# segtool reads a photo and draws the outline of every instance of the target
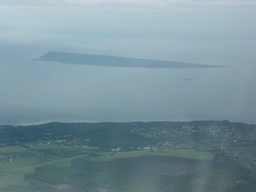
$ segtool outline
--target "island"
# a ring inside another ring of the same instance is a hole
[[[70,53],[62,52],[47,52],[42,55],[38,58],[32,60],[39,61],[47,61],[63,63],[68,64],[91,65],[94,66],[117,67],[122,67],[145,68],[167,68],[171,69],[172,68],[176,69],[189,68],[195,69],[210,68],[218,68],[223,67],[225,66],[215,65],[197,64],[193,63],[189,63],[173,61],[158,60],[146,59],[137,58],[121,57],[105,55],[85,54]]]

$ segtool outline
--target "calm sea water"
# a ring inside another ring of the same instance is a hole
[[[177,121],[190,120],[226,120],[238,122],[255,123],[256,89],[256,83],[255,67],[249,63],[241,65],[234,63],[214,63],[218,65],[224,65],[229,67],[221,68],[191,69],[157,69],[95,66],[89,66],[66,64],[54,62],[32,60],[49,51],[49,47],[6,45],[1,46],[0,80],[1,84],[0,109],[0,124],[22,124],[39,123],[51,121],[138,121],[173,120]],[[66,50],[54,47],[55,51],[68,51],[72,53],[89,53],[85,50]],[[213,61],[199,64],[214,64]],[[180,63],[188,60],[180,58]]]

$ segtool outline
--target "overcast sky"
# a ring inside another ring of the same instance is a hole
[[[256,69],[255,65],[256,57],[256,17],[255,13],[256,1],[252,0],[214,0],[210,1],[198,0],[96,0],[91,1],[75,0],[0,0],[0,124],[10,124],[33,123],[53,121],[124,121],[183,120],[198,120],[202,119],[239,121],[250,123],[256,123]],[[159,69],[121,68],[93,66],[83,66],[32,60],[50,51],[104,55],[174,61],[201,64],[229,66],[225,68],[207,69]]]
[[[253,0],[211,0],[212,1],[204,0],[40,0],[36,1],[32,0],[1,0],[1,5],[4,6],[28,6],[26,7],[36,6],[40,7],[45,6],[54,6],[58,7],[63,6],[97,6],[101,7],[105,6],[118,7],[125,7],[130,6],[134,7],[138,6],[156,8],[162,7],[160,8],[186,7],[191,7],[191,5],[197,7],[217,6],[222,7],[235,7],[239,8],[242,6],[255,6],[255,1]]]

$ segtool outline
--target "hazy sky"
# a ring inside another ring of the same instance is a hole
[[[240,121],[248,123],[256,123],[256,34],[256,0],[214,0],[210,1],[200,0],[96,0],[0,0],[0,124],[10,124],[37,123],[51,121],[124,121],[183,120],[198,120],[202,119]],[[95,66],[84,66],[32,60],[50,51],[104,55],[173,61],[212,65],[224,65],[228,68],[200,69],[158,69],[122,68]],[[187,81],[183,79],[192,78],[193,80]]]

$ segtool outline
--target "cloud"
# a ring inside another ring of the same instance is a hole
[[[86,7],[101,7],[122,8],[134,8],[159,9],[185,8],[191,8],[213,7],[226,8],[224,7],[237,8],[251,8],[256,6],[256,0],[36,0],[38,1],[32,0],[2,0],[0,3],[0,9],[17,8],[43,8],[47,7],[47,8],[51,7],[68,8],[73,7],[71,8],[77,7],[81,8]]]

